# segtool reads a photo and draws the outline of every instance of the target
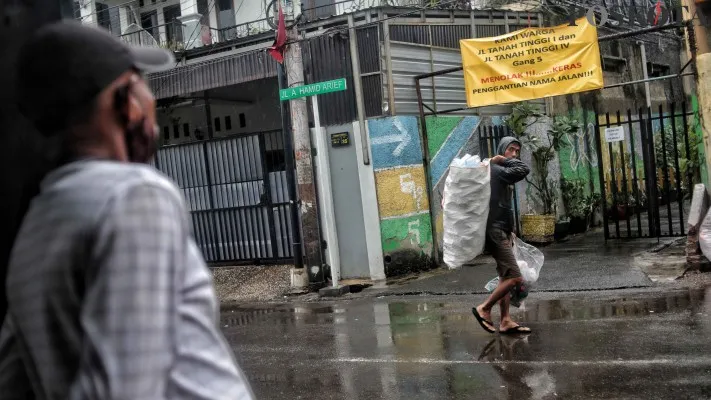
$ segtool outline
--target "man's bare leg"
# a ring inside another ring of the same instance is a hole
[[[513,321],[510,316],[510,302],[511,294],[507,293],[500,301],[501,321],[500,320],[499,332],[505,332],[511,329],[518,328],[519,324]],[[518,329],[520,333],[525,333],[530,332],[530,328],[522,327]]]
[[[491,310],[495,304],[508,295],[510,291],[516,284],[520,284],[523,278],[519,277],[518,278],[500,279],[496,288],[487,299],[485,302],[475,308],[481,317],[491,322]]]

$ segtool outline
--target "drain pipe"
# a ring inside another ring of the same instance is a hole
[[[357,116],[361,134],[361,144],[363,152],[363,161],[364,165],[370,165],[370,155],[368,145],[368,138],[366,134],[365,119],[364,101],[358,52],[357,47],[357,31],[355,28],[355,24],[353,14],[349,14],[348,17],[350,51],[352,67],[354,90],[356,101]]]
[[[644,84],[645,88],[646,104],[647,108],[651,108],[650,85],[648,78],[647,61],[646,50],[645,45],[643,41],[637,41],[636,44],[638,44],[640,48],[642,61],[642,65],[643,77],[645,81]]]

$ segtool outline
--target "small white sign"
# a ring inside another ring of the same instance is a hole
[[[615,142],[624,141],[625,137],[624,130],[623,126],[616,126],[614,127],[605,128],[605,138],[606,142]]]

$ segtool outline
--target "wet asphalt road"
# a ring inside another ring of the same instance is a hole
[[[651,290],[536,294],[529,300],[525,311],[518,310],[514,317],[533,328],[535,332],[527,337],[510,337],[488,334],[478,326],[471,314],[471,308],[482,296],[433,296],[366,298],[348,301],[245,306],[222,311],[223,329],[259,399],[628,399],[711,399],[711,292],[703,289],[684,289],[663,292]]]

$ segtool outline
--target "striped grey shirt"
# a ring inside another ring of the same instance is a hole
[[[253,395],[217,325],[218,307],[209,272],[191,235],[189,221],[183,199],[175,185],[150,166],[84,159],[54,170],[43,182],[40,193],[32,202],[16,241],[11,258],[7,282],[9,310],[0,332],[0,399],[76,400],[93,399],[133,400],[152,399],[251,399]]]

